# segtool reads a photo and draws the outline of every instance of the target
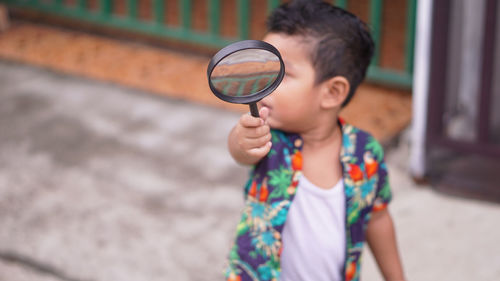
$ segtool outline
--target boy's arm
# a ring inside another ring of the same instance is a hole
[[[394,227],[392,219],[387,209],[373,212],[367,229],[366,236],[368,244],[386,281],[400,281],[405,280],[400,258],[398,252]]]
[[[248,114],[242,115],[239,121],[231,131],[228,138],[228,148],[231,155],[238,163],[250,165],[256,164],[261,159],[271,150],[271,135],[269,126],[265,122],[268,112],[268,108],[263,108],[260,112],[261,118],[256,118]]]

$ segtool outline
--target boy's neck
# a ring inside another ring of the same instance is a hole
[[[330,119],[317,120],[322,122],[315,122],[318,126],[302,134],[303,144],[302,152],[303,162],[302,171],[304,176],[315,185],[321,188],[328,189],[335,185],[342,176],[342,167],[340,161],[340,153],[342,145],[342,132],[336,118],[330,115]]]
[[[304,146],[310,148],[318,148],[327,145],[331,144],[336,140],[341,139],[342,132],[336,118],[332,122],[318,122],[318,126],[313,127],[309,130],[300,134],[302,138]]]

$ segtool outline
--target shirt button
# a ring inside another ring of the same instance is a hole
[[[294,143],[295,147],[301,147],[302,145],[302,140],[300,139],[296,139]]]

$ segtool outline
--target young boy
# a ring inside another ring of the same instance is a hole
[[[348,102],[363,79],[373,53],[374,44],[366,25],[352,14],[321,1],[293,1],[277,8],[268,19],[268,33],[263,40],[279,49],[285,63],[286,75],[277,90],[260,102],[260,119],[247,114],[243,115],[228,137],[229,152],[237,162],[254,166],[245,191],[245,207],[238,227],[236,240],[229,256],[229,265],[226,273],[228,280],[315,280],[359,280],[362,245],[367,241],[386,280],[405,280],[398,254],[392,220],[386,207],[391,195],[381,146],[368,134],[338,119],[339,110]]]

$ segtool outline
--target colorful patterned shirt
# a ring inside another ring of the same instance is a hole
[[[250,280],[279,281],[280,271],[280,257],[282,246],[281,235],[286,222],[287,214],[294,197],[301,173],[302,165],[302,157],[301,153],[303,142],[300,135],[271,129],[273,147],[269,154],[253,167],[250,178],[244,190],[245,204],[240,222],[237,227],[236,239],[230,253],[226,273],[227,280],[234,281]],[[369,134],[340,120],[342,135],[342,145],[340,157],[343,173],[346,202],[346,257],[343,275],[346,281],[359,281],[362,248],[365,240],[365,233],[372,211],[384,210],[391,199],[391,193],[388,180],[387,170],[381,145]]]

